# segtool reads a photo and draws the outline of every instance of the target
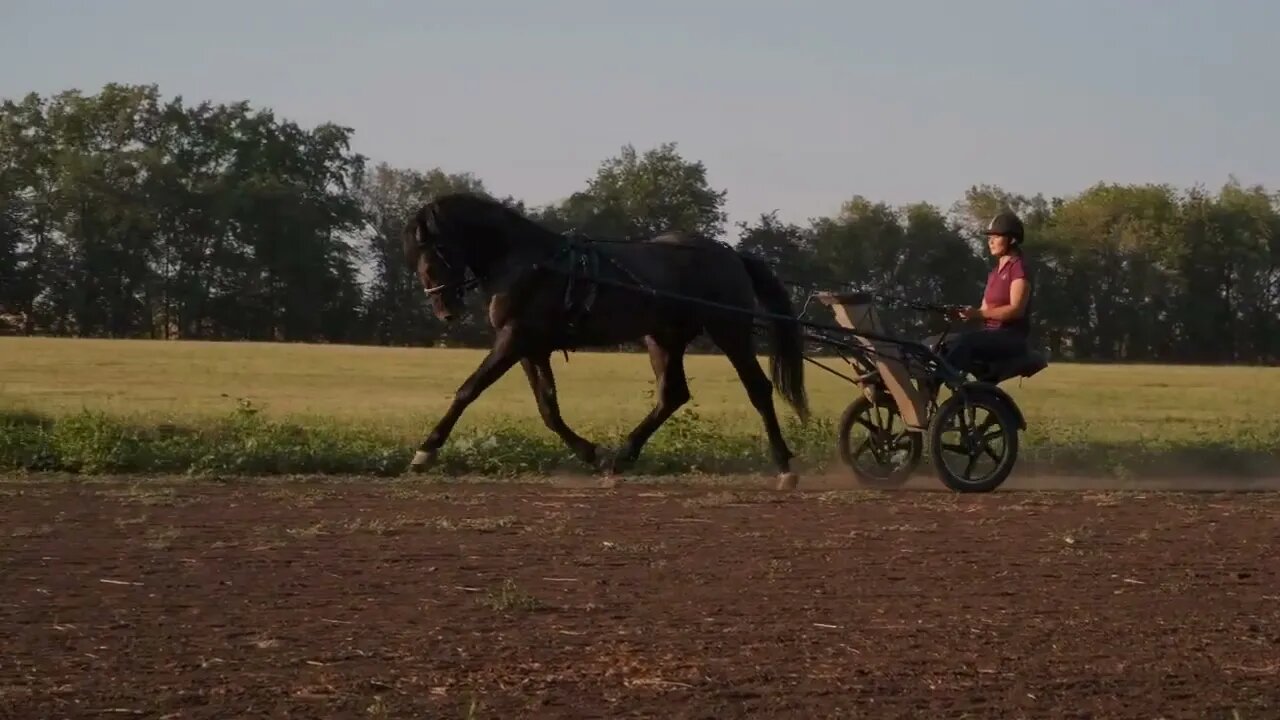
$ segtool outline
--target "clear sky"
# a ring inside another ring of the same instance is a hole
[[[995,183],[1017,191],[1069,195],[1099,180],[1219,186],[1232,175],[1280,189],[1280,0],[790,0],[448,0],[392,1],[326,0],[0,0],[0,97],[78,88],[91,93],[107,82],[156,83],[164,94],[190,100],[250,101],[307,125],[330,120],[355,128],[355,150],[397,166],[476,172],[495,191],[542,204],[581,188],[600,162],[630,142],[640,149],[675,140],[686,157],[706,162],[713,185],[727,189],[731,218],[744,220],[775,207],[789,221],[833,212],[854,193],[895,203],[926,200],[948,207],[973,183]]]

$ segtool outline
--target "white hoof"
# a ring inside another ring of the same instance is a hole
[[[786,472],[779,474],[776,488],[779,490],[795,490],[798,484],[798,474],[794,472]]]
[[[435,454],[425,451],[420,450],[415,453],[410,464],[410,470],[417,472],[424,471],[434,464],[436,458]]]

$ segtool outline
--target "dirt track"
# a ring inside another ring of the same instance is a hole
[[[82,484],[0,483],[0,716],[23,718],[98,717],[706,717],[1046,717],[1280,718],[1280,493],[1214,494],[1003,492],[979,498],[941,493],[775,492],[656,486],[603,490],[532,485],[447,487],[379,481],[309,484],[269,482],[210,484],[119,481]]]

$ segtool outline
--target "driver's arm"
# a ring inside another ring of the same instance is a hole
[[[1015,319],[1024,314],[1029,296],[1028,287],[1026,279],[1020,277],[1013,280],[1010,287],[1010,304],[993,308],[987,307],[985,301],[980,313],[984,319],[1006,320]]]

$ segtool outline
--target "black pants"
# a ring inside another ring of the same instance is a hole
[[[1000,328],[991,329],[981,328],[975,330],[954,334],[945,335],[943,343],[939,351],[948,362],[962,372],[973,373],[975,369],[975,361],[989,363],[1004,360],[1024,354],[1028,351],[1027,335],[1016,331]],[[932,346],[940,336],[934,335],[925,343]]]

